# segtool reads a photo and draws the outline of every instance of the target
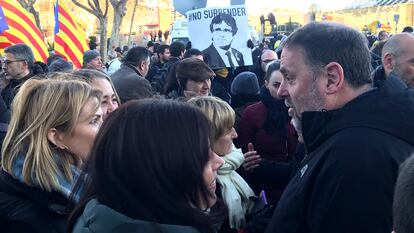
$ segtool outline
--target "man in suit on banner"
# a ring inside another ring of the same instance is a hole
[[[212,44],[204,50],[203,49],[204,58],[209,65],[213,69],[227,67],[231,67],[244,66],[243,54],[230,46],[238,30],[237,25],[235,20],[232,16],[228,14],[220,13],[213,18],[210,24],[210,30],[212,34]]]

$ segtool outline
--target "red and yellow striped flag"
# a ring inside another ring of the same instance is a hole
[[[46,62],[48,56],[48,52],[47,47],[43,39],[43,36],[39,29],[36,25],[33,16],[28,12],[19,4],[14,0],[0,0],[0,51],[11,45],[16,44],[22,43],[27,45],[32,48],[36,61]]]
[[[61,55],[69,61],[71,61],[76,68],[81,68],[83,60],[83,54],[88,48],[86,41],[84,32],[81,28],[77,23],[75,19],[69,10],[64,6],[62,2],[57,0],[55,6],[55,53]]]

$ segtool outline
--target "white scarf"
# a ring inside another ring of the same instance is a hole
[[[243,227],[246,223],[245,219],[245,215],[250,211],[254,204],[249,198],[250,197],[255,195],[253,191],[246,182],[235,170],[239,168],[244,161],[244,156],[241,150],[236,148],[233,143],[231,152],[225,156],[221,157],[225,162],[222,167],[218,171],[218,176],[217,180],[221,186],[221,191],[222,197],[229,211],[229,219],[230,227],[234,229],[239,229]]]

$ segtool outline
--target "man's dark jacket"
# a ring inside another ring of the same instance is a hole
[[[1,169],[0,174],[0,223],[2,223],[0,232],[28,232],[32,233],[36,232],[41,233],[62,233],[66,232],[66,221],[69,215],[70,211],[67,210],[66,206],[69,202],[62,195],[41,190],[35,187],[31,187],[20,182]]]
[[[153,92],[150,83],[144,78],[141,75],[137,69],[131,65],[127,64],[122,64],[120,69],[118,70],[110,76],[116,90],[120,98],[122,103],[124,103],[130,100],[137,99],[149,98],[153,96]]]
[[[222,68],[226,67],[226,66],[222,58],[212,43],[209,47],[202,51],[205,60],[212,70],[213,69]],[[238,64],[233,64],[236,66],[244,66],[244,61],[243,54],[237,50],[233,48],[230,48],[230,50],[233,55],[236,59]]]
[[[399,166],[413,152],[414,144],[414,94],[396,76],[390,76],[380,87],[364,94],[347,103],[343,108],[329,111],[303,113],[303,133],[307,154],[299,170],[287,186],[267,229],[267,233],[364,233],[368,232],[383,233],[389,233],[392,229],[392,204],[394,188]]]
[[[6,105],[7,109],[11,109],[12,102],[17,93],[20,88],[24,83],[24,82],[33,77],[37,75],[41,75],[42,74],[47,73],[47,67],[44,63],[40,62],[36,62],[31,68],[31,72],[27,75],[24,77],[20,79],[11,79],[9,83],[1,90],[1,95]]]

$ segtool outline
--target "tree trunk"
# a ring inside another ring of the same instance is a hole
[[[135,0],[133,11],[131,19],[129,32],[127,45],[130,47],[131,45],[131,41],[132,29],[134,21],[136,10],[138,2],[138,0]]]
[[[126,6],[127,0],[121,0],[117,2],[111,0],[111,3],[113,7],[114,13],[113,24],[110,42],[110,45],[119,46],[120,46],[120,30],[123,18],[125,16],[126,12]]]
[[[107,55],[107,26],[108,22],[107,18],[99,18],[100,28],[100,53],[102,60],[103,64],[105,64]]]

